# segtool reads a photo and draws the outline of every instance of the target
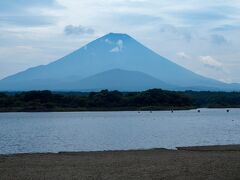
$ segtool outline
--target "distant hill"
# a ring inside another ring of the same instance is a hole
[[[0,81],[0,90],[8,90],[12,91],[25,90],[41,90],[45,89],[54,90],[96,89],[117,88],[117,90],[130,89],[137,91],[139,90],[152,88],[155,86],[168,89],[173,87],[177,90],[193,89],[196,90],[232,90],[239,89],[239,85],[229,85],[216,80],[204,77],[186,69],[157,54],[126,34],[110,33],[92,42],[64,57],[47,65],[39,66],[28,69],[24,71],[5,78]]]
[[[118,69],[113,69],[115,70],[111,70],[100,73],[97,74],[83,79],[78,82],[74,82],[67,84],[63,85],[68,88],[62,90],[87,91],[96,91],[104,89],[126,91],[132,91],[137,90],[141,91],[153,88],[172,89],[177,88],[172,85],[170,85],[144,73],[135,71],[129,71]]]

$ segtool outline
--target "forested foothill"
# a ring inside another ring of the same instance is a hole
[[[124,92],[103,90],[99,92],[62,92],[40,91],[18,92],[0,92],[0,112],[24,112],[71,111],[98,111],[143,110],[170,110],[181,109],[206,108],[228,108],[232,107],[235,108],[240,107],[240,92],[212,92],[204,91],[206,92],[187,91],[183,92],[167,91],[159,89],[152,89],[142,92]]]

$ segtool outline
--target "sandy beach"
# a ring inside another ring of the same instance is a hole
[[[95,152],[64,152],[56,153],[32,154],[0,155],[0,179],[3,180],[60,180],[119,180],[131,179],[129,180],[137,180],[180,179],[187,179],[191,180],[196,179],[214,179],[219,180],[224,179],[228,180],[235,179],[235,180],[240,179],[240,145],[232,145],[230,146],[214,146],[178,148],[179,150],[156,149],[148,150],[117,151]]]

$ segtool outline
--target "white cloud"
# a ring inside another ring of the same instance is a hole
[[[217,60],[210,56],[200,56],[199,58],[202,63],[207,67],[219,69],[222,68],[223,64]]]
[[[191,59],[191,56],[188,54],[184,52],[181,52],[177,53],[177,56],[183,59],[187,59],[187,60]]]

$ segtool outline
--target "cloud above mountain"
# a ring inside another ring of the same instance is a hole
[[[81,26],[82,25],[77,26],[71,25],[67,25],[64,29],[64,33],[67,35],[87,35],[85,34],[90,35],[95,33],[93,32],[95,32],[93,28]]]

